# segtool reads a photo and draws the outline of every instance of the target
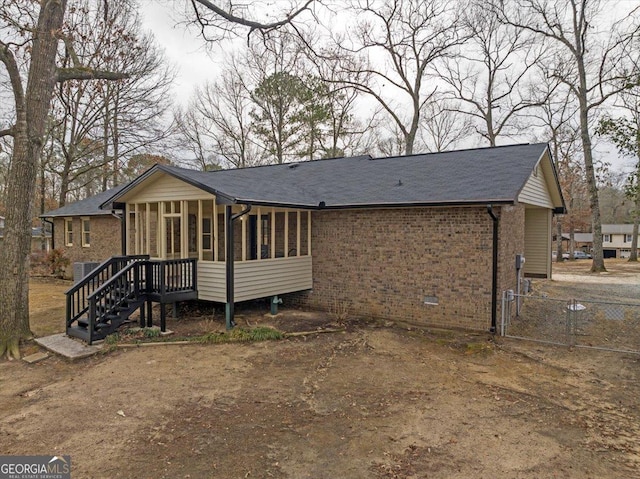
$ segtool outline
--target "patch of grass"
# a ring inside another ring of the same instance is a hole
[[[220,343],[243,342],[248,342],[272,340],[278,340],[284,337],[282,332],[268,327],[258,327],[252,329],[236,328],[230,331],[222,332],[212,332],[199,336],[191,338],[192,340],[205,343]]]
[[[113,333],[115,334],[108,335],[104,340],[106,345],[110,346],[113,345],[117,344],[120,340],[120,334],[118,333]]]
[[[162,331],[158,328],[143,328],[143,337],[146,338],[155,338],[160,337]]]

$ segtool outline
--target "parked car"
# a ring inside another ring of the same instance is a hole
[[[563,252],[562,255],[562,259],[565,260],[569,259],[570,256],[568,252]],[[556,261],[557,257],[557,253],[556,251],[552,251],[552,261]]]
[[[575,258],[573,259],[591,259],[592,257],[591,255],[582,251],[574,251],[573,257]]]

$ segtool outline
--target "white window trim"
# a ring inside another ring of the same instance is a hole
[[[213,251],[214,245],[213,219],[212,217],[207,215],[203,215],[201,219],[201,225],[202,249],[204,251]],[[204,227],[204,221],[209,219],[209,232],[205,234]],[[204,236],[209,236],[209,248],[204,247]]]
[[[90,240],[91,230],[90,225],[91,225],[89,217],[81,217],[81,230],[80,234],[81,238],[81,246],[84,248],[90,247]],[[86,221],[89,225],[89,231],[88,229],[89,238],[89,242],[85,242],[85,231],[84,227]]]
[[[69,246],[67,247],[73,246],[73,218],[64,218],[64,240],[65,246]],[[71,240],[69,243],[69,232],[71,235]],[[71,227],[70,229],[69,227],[69,223]]]

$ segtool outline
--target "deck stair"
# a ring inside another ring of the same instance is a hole
[[[79,338],[90,344],[94,341],[100,340],[113,333],[130,318],[135,311],[140,310],[140,327],[151,326],[151,301],[164,303],[181,300],[197,298],[195,259],[161,261],[151,261],[148,256],[141,256],[122,256],[111,258],[100,265],[79,282],[67,291],[66,330],[68,336]],[[145,319],[145,303],[149,317]],[[161,320],[164,328],[164,307]],[[164,274],[169,270],[173,275]],[[167,268],[166,262],[172,267]]]

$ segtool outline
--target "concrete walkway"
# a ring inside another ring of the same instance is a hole
[[[83,342],[72,339],[63,333],[34,339],[36,343],[50,351],[72,360],[84,358],[96,354],[103,348],[103,344],[94,344],[90,346]]]

